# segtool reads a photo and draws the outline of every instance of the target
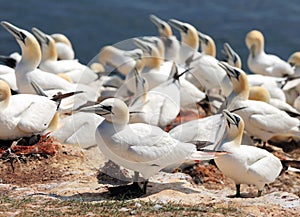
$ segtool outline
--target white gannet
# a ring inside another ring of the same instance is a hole
[[[287,78],[283,78],[270,76],[257,74],[248,74],[247,76],[248,82],[250,86],[260,86],[264,87],[269,91],[271,98],[279,99],[280,100],[285,102],[286,101],[286,97],[285,93],[281,87],[286,82]]]
[[[249,90],[250,90],[249,95],[249,99],[251,100],[255,100],[262,101],[268,103],[289,114],[290,116],[295,117],[299,117],[300,115],[300,114],[294,107],[287,103],[279,99],[273,98],[271,98],[271,97],[268,90],[265,87],[261,86],[251,86]]]
[[[290,116],[285,112],[265,102],[252,100],[248,100],[249,96],[249,86],[246,73],[240,69],[231,66],[225,63],[220,62],[220,64],[226,71],[232,83],[233,89],[232,93],[227,97],[227,106],[228,110],[233,111],[242,117],[245,123],[245,129],[249,135],[260,139],[264,142],[268,141],[271,138],[276,135],[292,135],[298,137],[300,136],[300,129],[299,131],[300,121],[296,118]]]
[[[209,55],[213,57],[216,57],[216,46],[214,41],[210,36],[198,31],[198,35],[201,49],[201,52],[207,55]]]
[[[226,56],[226,62],[230,65],[238,68],[242,68],[242,62],[239,55],[234,51],[228,43],[224,43],[224,52]]]
[[[55,41],[55,45],[57,53],[57,56],[58,60],[70,60],[74,59],[75,55],[75,53],[73,49],[71,41],[63,34],[59,33],[53,33],[55,34],[51,34],[51,36],[54,40]]]
[[[119,72],[124,76],[125,76],[135,67],[136,63],[134,59],[130,56],[130,52],[139,52],[141,51],[133,50],[131,51],[123,50],[113,46],[104,46],[100,51],[98,57],[100,63],[105,67],[112,68],[113,70],[117,70]]]
[[[97,144],[96,141],[94,131],[95,133],[97,126],[105,119],[97,114],[78,112],[59,120],[59,124],[60,126],[55,129],[51,132],[51,136],[57,138],[61,143],[70,144],[79,144],[83,148],[88,148]]]
[[[136,45],[142,49],[144,53],[142,60],[142,67],[144,67],[142,71],[142,77],[146,80],[148,85],[148,89],[150,90],[163,83],[169,78],[173,63],[174,62],[168,61],[164,61],[162,54],[157,47],[150,43],[143,41],[139,39],[135,39]],[[200,90],[193,84],[184,78],[184,75],[179,78],[180,88],[180,104],[181,108],[186,108],[187,106],[194,105],[199,102],[205,99],[206,94]],[[185,69],[177,65],[179,73],[182,73]]]
[[[4,65],[0,65],[0,79],[1,79],[7,82],[12,90],[15,91],[19,90],[18,89],[17,86],[15,73],[15,69],[12,68],[8,66]]]
[[[229,80],[225,72],[218,64],[219,61],[215,58],[213,56],[202,53],[197,52],[199,45],[199,36],[196,28],[189,24],[185,23],[173,19],[169,20],[170,25],[179,30],[181,35],[181,44],[180,59],[185,61],[181,64],[187,64],[191,69],[187,76],[189,75],[188,80],[200,88],[204,88],[204,90],[208,91],[216,88],[221,90],[223,95],[227,96],[231,91],[231,85]],[[213,46],[209,46],[210,49],[213,49]],[[202,48],[208,48],[207,46]],[[211,50],[210,53],[214,53]]]
[[[251,30],[246,36],[246,37],[245,41],[250,53],[249,54],[247,63],[249,68],[253,73],[272,76],[281,77],[294,74],[294,70],[293,69],[287,62],[281,59],[277,56],[269,54],[266,54],[264,50],[264,37],[262,33],[260,31],[256,30]]]
[[[169,124],[176,118],[180,111],[180,87],[178,79],[180,75],[178,74],[177,67],[175,63],[173,63],[172,71],[168,80],[157,86],[149,91],[145,90],[141,93],[135,98],[129,106],[129,110],[133,113],[130,114],[130,123],[144,123],[153,125],[163,127],[167,126]],[[138,81],[143,80],[143,78],[137,78]],[[136,76],[139,76],[139,73],[135,73],[135,77]]]
[[[180,43],[177,39],[176,36],[173,35],[172,30],[169,24],[161,19],[154,15],[150,15],[150,19],[154,24],[157,28],[157,29],[162,41],[163,41],[164,45],[165,52],[164,59],[168,61],[174,61],[178,63],[178,56],[180,49]]]
[[[218,146],[218,150],[228,152],[228,154],[219,157],[215,159],[215,161],[218,167],[224,174],[226,176],[230,178],[235,182],[236,186],[236,197],[241,197],[240,190],[240,184],[252,184],[256,186],[258,190],[258,196],[261,196],[265,184],[273,182],[279,175],[282,169],[282,165],[280,160],[272,154],[265,150],[252,146],[245,145],[241,145],[243,131],[244,129],[244,122],[242,118],[238,115],[231,113],[227,110],[224,110],[223,113],[225,116],[227,124],[226,135],[223,140]]]
[[[213,158],[217,155],[216,153],[196,151],[195,145],[188,143],[183,143],[171,137],[169,134],[158,127],[142,123],[128,124],[129,120],[129,111],[127,106],[122,100],[115,98],[111,98],[103,101],[99,104],[91,107],[82,108],[81,111],[86,112],[91,112],[102,116],[106,119],[101,122],[96,131],[96,140],[102,153],[109,159],[117,164],[141,174],[146,180],[142,188],[140,188],[137,182],[137,179],[134,180],[134,184],[130,186],[117,187],[117,193],[130,194],[128,191],[135,194],[135,196],[140,196],[146,193],[146,189],[149,178],[164,168],[171,164],[181,163],[187,160],[205,160]],[[112,194],[116,193],[114,188],[109,188]]]
[[[57,53],[54,40],[51,36],[46,34],[40,30],[36,28],[32,28],[32,31],[37,39],[39,41],[42,53],[42,58],[39,67],[42,70],[56,74],[60,73],[64,73],[71,78],[73,82],[78,83],[89,84],[94,81],[98,79],[98,75],[87,66],[82,64],[77,60],[57,60]]]
[[[98,96],[95,90],[83,84],[74,84],[67,81],[59,76],[52,73],[46,72],[41,70],[37,68],[41,60],[41,52],[39,44],[35,37],[29,32],[25,30],[19,28],[7,22],[3,21],[2,20],[1,24],[8,32],[14,36],[20,47],[22,52],[22,57],[20,61],[16,66],[15,71],[17,85],[19,93],[26,93],[35,94],[35,91],[32,86],[30,82],[34,81],[50,96],[57,94],[58,91],[64,93],[74,91],[85,91],[82,93],[76,95],[72,103],[66,107],[72,108],[72,106],[79,106],[83,104],[87,101],[97,101]],[[69,101],[70,99],[62,103]]]
[[[10,140],[19,138],[24,137],[29,137],[35,134],[41,133],[48,128],[48,126],[55,114],[57,109],[58,103],[46,97],[30,94],[21,94],[11,95],[9,85],[4,81],[0,79],[0,139],[5,140]]]

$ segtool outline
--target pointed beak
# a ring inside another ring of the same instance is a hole
[[[156,16],[154,15],[150,15],[150,19],[153,24],[159,29],[162,29],[166,26],[164,25],[168,25],[167,23]]]
[[[141,40],[137,38],[135,38],[134,41],[135,45],[139,48],[143,50],[142,51],[146,54],[150,54],[152,53],[152,49],[148,44],[148,43]]]
[[[94,113],[102,116],[105,115],[110,114],[112,113],[111,108],[110,106],[104,106],[100,104],[98,104],[96,105],[90,106],[79,109],[79,112]]]
[[[229,112],[226,108],[224,111],[223,109],[223,113],[227,121],[228,125],[230,124],[238,126],[238,121],[236,117],[235,117],[233,113]]]
[[[234,69],[233,67],[228,64],[224,62],[219,62],[218,65],[225,70],[227,74],[229,77],[230,78],[234,78],[238,80],[239,80],[240,71],[239,73],[239,71]]]
[[[49,41],[46,34],[44,33],[40,30],[34,27],[33,26],[32,31],[33,33],[41,45],[42,44],[48,44],[48,40]]]
[[[208,43],[208,39],[207,41],[206,35],[198,31],[198,37],[201,42],[207,45]]]
[[[18,40],[20,40],[24,42],[24,41],[26,37],[27,36],[23,34],[21,29],[5,21],[2,21],[1,24],[4,28]]]
[[[233,56],[233,51],[229,44],[228,43],[224,43],[224,50],[226,55],[230,57],[231,60]]]
[[[186,26],[184,25],[185,24],[179,21],[174,19],[170,19],[168,22],[170,25],[181,32],[187,33],[187,29],[188,30]]]

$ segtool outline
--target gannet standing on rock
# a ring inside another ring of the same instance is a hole
[[[231,113],[227,110],[224,110],[223,113],[227,122],[226,135],[222,142],[217,146],[220,147],[216,150],[225,151],[229,154],[218,157],[215,161],[219,169],[228,177],[234,180],[236,187],[236,197],[241,197],[240,190],[240,184],[252,184],[256,186],[258,190],[258,196],[261,196],[265,184],[273,182],[279,175],[282,169],[282,165],[279,159],[272,154],[265,150],[253,146],[241,145],[243,131],[244,129],[244,122],[242,118],[238,115]]]
[[[112,194],[124,194],[128,197],[136,196],[140,196],[146,193],[146,190],[148,179],[165,167],[172,164],[179,164],[187,160],[206,160],[216,157],[218,154],[214,152],[205,152],[197,151],[195,145],[188,143],[183,143],[171,137],[169,134],[158,127],[142,123],[128,124],[129,120],[129,113],[127,105],[122,100],[115,98],[109,98],[94,106],[83,108],[80,111],[87,112],[93,112],[104,117],[105,119],[98,127],[96,131],[96,139],[100,149],[106,157],[116,163],[141,174],[146,180],[144,183],[142,188],[138,185],[136,176],[133,185],[127,186],[120,186],[116,188],[109,188]]]
[[[246,36],[246,37],[245,41],[250,53],[249,52],[248,61],[248,66],[250,70],[254,73],[259,74],[272,76],[281,77],[294,74],[294,70],[293,69],[287,62],[281,59],[277,56],[269,54],[266,54],[264,50],[264,37],[262,33],[260,31],[256,30],[251,30]]]

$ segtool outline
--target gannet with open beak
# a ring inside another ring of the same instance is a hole
[[[154,23],[162,40],[164,44],[165,52],[164,59],[168,61],[174,61],[178,63],[178,56],[180,49],[180,44],[176,37],[176,36],[173,35],[172,30],[169,24],[161,19],[154,15],[150,15],[150,19],[152,23]]]
[[[53,101],[46,97],[30,94],[23,94],[11,95],[10,88],[8,84],[4,81],[0,79],[0,139],[5,140],[11,140],[23,137],[29,137],[35,134],[41,133],[48,128],[49,125],[57,110],[58,102]]]
[[[73,49],[71,41],[63,34],[59,33],[53,33],[55,34],[51,34],[51,36],[54,40],[55,41],[55,45],[57,53],[57,59],[60,60],[73,60],[75,56],[75,53]]]
[[[281,59],[277,56],[270,54],[266,54],[264,50],[264,37],[262,33],[260,31],[256,30],[251,30],[246,36],[245,42],[249,50],[249,54],[247,63],[250,70],[254,73],[265,75],[280,77],[281,77],[294,74],[294,70],[293,69],[287,62]]]
[[[98,75],[88,67],[82,64],[77,60],[57,60],[58,58],[54,40],[51,36],[46,34],[40,30],[36,28],[32,28],[32,31],[37,39],[39,41],[42,53],[42,58],[39,67],[42,70],[56,74],[64,73],[70,77],[72,81],[76,83],[89,84],[94,81],[98,79]]]
[[[142,123],[128,124],[129,120],[129,111],[127,106],[122,100],[115,98],[109,98],[94,106],[83,108],[80,111],[87,112],[93,112],[105,118],[105,120],[101,122],[96,131],[96,139],[100,149],[105,156],[117,164],[123,166],[128,169],[141,173],[146,180],[142,188],[139,187],[136,179],[131,187],[127,186],[117,187],[117,193],[115,192],[114,188],[109,188],[112,194],[119,194],[121,192],[125,195],[129,190],[137,196],[140,196],[146,193],[146,190],[148,179],[170,164],[174,164],[183,162],[187,160],[206,160],[216,157],[218,154],[214,152],[206,152],[196,151],[196,147],[192,144],[188,143],[183,143],[171,137],[169,134],[158,127]]]
[[[242,117],[245,123],[245,129],[247,133],[256,138],[260,138],[263,142],[267,142],[271,138],[276,135],[292,135],[300,138],[300,131],[299,129],[300,123],[299,119],[291,117],[285,112],[265,102],[258,101],[254,100],[248,100],[249,96],[249,86],[246,73],[240,69],[231,66],[221,61],[220,64],[226,71],[232,83],[233,89],[232,93],[227,97],[227,106],[228,110],[236,113]]]
[[[272,154],[265,150],[253,146],[241,145],[243,131],[244,129],[244,122],[242,118],[238,115],[231,113],[227,110],[224,110],[223,113],[225,117],[227,124],[226,131],[226,135],[222,142],[218,146],[217,150],[229,152],[227,154],[214,159],[218,167],[224,174],[226,176],[234,180],[236,187],[236,197],[241,197],[240,190],[240,184],[252,184],[256,186],[258,190],[258,196],[261,196],[265,184],[273,182],[279,175],[282,169],[282,165],[279,159]]]

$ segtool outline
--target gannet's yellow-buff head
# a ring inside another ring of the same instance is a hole
[[[268,103],[269,103],[271,97],[269,92],[265,87],[261,86],[253,86],[249,88],[249,100],[253,100],[262,101]]]
[[[172,30],[169,24],[166,22],[162,20],[156,16],[154,15],[150,15],[150,19],[153,24],[154,22],[154,24],[157,28],[160,36],[163,37],[169,37],[173,35]]]
[[[219,62],[220,67],[221,67],[226,71],[227,75],[232,83],[232,87],[233,89],[232,93],[236,94],[235,95],[235,97],[237,97],[240,99],[247,100],[249,97],[249,85],[247,76],[245,72],[241,69],[231,66],[228,64],[224,62]]]
[[[0,103],[1,109],[2,109],[8,106],[9,102],[11,96],[10,87],[7,82],[6,82],[2,80],[0,80]]]
[[[232,113],[227,110],[223,110],[223,114],[226,120],[227,125],[227,129],[226,134],[227,132],[226,139],[228,141],[234,141],[234,144],[238,146],[242,145],[241,144],[243,134],[244,130],[244,122],[242,118],[238,115],[234,113]]]
[[[117,128],[117,126],[122,126],[126,125],[129,121],[129,111],[127,105],[121,100],[117,98],[109,98],[104,100],[100,103],[96,105],[83,108],[78,111],[80,111],[84,112],[95,113],[99,115],[104,117],[106,121],[115,124]]]
[[[228,64],[230,65],[241,69],[242,68],[242,64],[241,60],[239,56],[231,47],[228,43],[224,43],[224,49],[226,56]]]
[[[300,67],[300,52],[296,52],[294,53],[289,57],[288,62],[293,66]]]
[[[201,51],[206,54],[211,56],[216,57],[216,46],[214,40],[209,36],[198,31],[198,35],[201,47]]]
[[[40,63],[41,59],[41,52],[39,44],[35,37],[29,32],[25,30],[19,28],[5,21],[0,22],[4,28],[12,35],[14,36],[20,47],[22,51],[22,57],[21,61],[29,63],[30,63],[31,70],[32,69],[36,68]]]
[[[159,69],[164,60],[164,58],[162,58],[158,49],[158,48],[151,43],[138,39],[134,39],[135,44],[143,51],[143,55],[142,62],[143,60],[143,65],[148,67],[153,68]]]
[[[55,43],[59,42],[63,43],[67,45],[71,48],[72,48],[72,46],[71,42],[64,34],[58,33],[53,33],[55,34],[51,34],[51,37],[54,39]]]
[[[170,19],[168,22],[171,26],[180,31],[181,38],[181,42],[191,47],[192,49],[197,50],[198,50],[199,46],[199,40],[198,33],[195,27],[188,23],[184,23],[174,19]]]
[[[32,31],[36,37],[40,44],[41,49],[42,53],[42,61],[49,60],[57,60],[57,54],[54,40],[51,36],[46,34],[40,30],[36,28],[32,28]]]
[[[255,56],[262,51],[263,51],[264,47],[264,37],[262,33],[260,31],[256,30],[251,30],[246,36],[246,40],[245,38],[246,45],[248,48],[253,58]]]

